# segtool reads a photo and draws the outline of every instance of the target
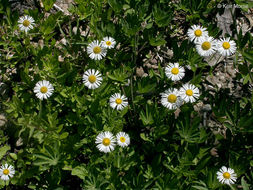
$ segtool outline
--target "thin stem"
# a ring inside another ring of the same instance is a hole
[[[147,43],[146,41],[138,51],[137,54],[143,50]]]
[[[133,75],[132,73],[130,80],[131,94],[132,103],[134,111],[135,112],[134,98],[133,91]]]
[[[208,73],[212,73],[213,71],[213,67],[215,67],[216,64],[217,66],[217,64],[222,56],[223,55],[220,55],[216,62],[213,66],[211,66],[210,72]]]
[[[253,82],[253,77],[251,72],[249,66],[248,62],[245,60],[244,59],[244,63],[246,63],[249,74],[251,81],[252,84]]]
[[[229,187],[233,190],[235,190],[234,186],[233,188],[232,185],[229,185]]]
[[[39,117],[41,117],[42,113],[42,100],[40,100],[40,106],[39,113]]]
[[[110,176],[109,167],[109,160],[107,156],[106,158],[106,168],[105,172],[106,170],[106,175],[109,176]],[[108,154],[108,156],[109,156],[109,155]]]
[[[226,74],[227,70],[227,57],[226,55],[224,67],[224,71]]]
[[[223,55],[220,55],[215,64],[216,65],[219,61],[222,56]]]
[[[215,54],[215,53],[211,56],[210,61],[214,58]]]
[[[80,27],[79,29],[80,25],[79,27],[80,22],[79,24],[79,19],[77,19],[77,23],[76,28],[77,26],[77,30],[76,34],[78,34],[78,30],[80,34]]]
[[[65,13],[63,9],[57,5],[55,4],[53,4],[53,8],[54,7],[58,10],[64,13]]]
[[[123,86],[121,86],[121,89],[124,95],[127,97]],[[131,117],[132,120],[133,118],[133,114],[131,110],[132,109],[129,109]]]
[[[132,103],[134,111],[135,112],[134,98],[133,91],[133,72],[135,71],[137,58],[138,52],[138,48],[137,44],[138,38],[138,31],[135,35],[134,41],[133,54],[133,63],[134,67],[132,72],[130,80],[131,94]]]
[[[87,43],[83,42],[70,42],[70,44],[79,45],[87,45]]]
[[[62,35],[63,35],[67,42],[71,46],[71,43],[70,43],[69,43],[68,39],[66,35],[62,29],[62,28],[58,20],[57,19],[57,24]]]

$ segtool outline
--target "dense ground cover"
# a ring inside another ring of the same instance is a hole
[[[181,189],[197,189],[201,190],[214,189],[253,189],[253,148],[252,139],[253,135],[252,88],[253,79],[252,20],[252,2],[237,1],[185,0],[100,0],[89,1],[83,0],[67,1],[68,9],[58,1],[51,0],[33,1],[16,1],[0,0],[0,95],[0,157],[1,161],[0,176],[0,187],[8,189]]]

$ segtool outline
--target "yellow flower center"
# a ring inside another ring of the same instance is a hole
[[[110,46],[112,44],[111,41],[106,41],[106,45]]]
[[[202,35],[202,31],[200,29],[196,29],[198,30],[195,30],[194,34],[196,35],[194,36],[200,37]]]
[[[193,91],[191,89],[187,89],[189,90],[186,90],[186,95],[191,96],[193,95]]]
[[[226,173],[223,173],[223,177],[226,179],[230,179],[230,174],[228,172],[224,172]]]
[[[167,100],[171,103],[175,103],[177,99],[177,96],[173,94],[170,94],[167,99],[169,99]]]
[[[4,175],[7,175],[11,172],[7,169],[4,169],[3,172]]]
[[[125,137],[120,137],[120,140],[123,144],[126,140]]]
[[[41,86],[40,92],[44,94],[45,93],[47,93],[48,89],[47,87],[43,86],[42,88]]]
[[[211,43],[207,41],[206,41],[202,43],[202,49],[205,50],[209,50],[211,47]]]
[[[224,49],[229,49],[230,47],[230,46],[229,42],[224,42],[222,46],[223,46]]]
[[[116,104],[121,104],[122,103],[122,99],[118,98],[115,100]]]
[[[91,83],[97,82],[96,81],[96,76],[95,75],[91,75],[88,77],[88,81]]]
[[[97,46],[96,45],[93,49],[93,51],[95,54],[99,54],[102,50],[101,51],[101,47]]]
[[[23,26],[28,27],[30,25],[30,21],[28,20],[24,20],[23,22]]]
[[[110,140],[109,138],[104,138],[102,144],[105,146],[109,146],[111,141]]]
[[[179,69],[177,68],[172,68],[171,71],[172,74],[177,75],[179,73]]]

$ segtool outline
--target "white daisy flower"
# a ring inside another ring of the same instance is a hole
[[[34,93],[36,93],[36,96],[40,99],[42,100],[45,99],[49,98],[52,94],[54,90],[53,86],[52,85],[49,81],[44,80],[42,81],[37,82],[34,88]]]
[[[182,79],[185,75],[185,69],[182,67],[178,65],[180,64],[176,63],[170,63],[165,69],[165,73],[167,77],[173,81],[177,81]]]
[[[193,41],[195,43],[199,41],[201,37],[208,37],[208,33],[207,29],[199,25],[192,25],[194,26],[190,26],[192,27],[188,29],[187,34],[190,39],[190,41]]]
[[[121,110],[128,105],[128,103],[127,98],[123,95],[120,94],[120,93],[117,93],[113,94],[110,98],[109,103],[110,101],[110,106],[114,109]]]
[[[200,94],[199,93],[199,89],[195,86],[191,84],[187,84],[189,83],[185,84],[181,87],[179,91],[180,95],[181,98],[186,102],[191,102],[191,103],[195,102],[198,97],[199,99]]]
[[[215,54],[216,48],[216,44],[217,46],[216,42],[217,44],[216,40],[213,39],[213,37],[202,37],[204,38],[200,38],[198,42],[197,41],[196,45],[197,53],[198,51],[199,55],[204,56],[209,56],[213,54],[214,52]]]
[[[236,51],[236,45],[235,41],[231,40],[229,39],[231,38],[222,38],[224,39],[220,39],[217,43],[217,50],[221,55],[225,56],[229,56],[235,53]]]
[[[119,132],[119,134],[118,132],[116,136],[117,140],[117,144],[122,147],[127,147],[130,143],[130,138],[128,134],[124,132]]]
[[[116,43],[116,41],[111,37],[104,37],[102,42],[101,42],[103,47],[108,48],[109,49],[114,48],[114,47]]]
[[[104,132],[101,132],[96,138],[96,139],[95,143],[98,144],[97,147],[99,150],[100,151],[105,153],[113,151],[116,144],[115,143],[116,141],[112,133],[108,131]]]
[[[35,24],[34,22],[35,22],[33,18],[30,16],[25,15],[25,16],[20,17],[18,21],[18,25],[21,31],[25,31],[27,33],[31,28],[32,30]]]
[[[102,81],[103,80],[101,75],[99,71],[92,69],[90,69],[86,71],[85,72],[83,75],[83,82],[85,85],[86,86],[90,89],[95,89],[99,87],[101,85]]]
[[[11,165],[5,164],[4,166],[2,165],[0,169],[0,178],[5,181],[9,180],[9,178],[12,178],[15,173],[15,170],[13,166]]]
[[[90,58],[96,60],[101,60],[104,56],[105,58],[107,51],[106,52],[106,48],[103,47],[101,42],[100,44],[98,40],[94,40],[93,42],[88,45],[87,49],[87,53],[88,53]]]
[[[237,178],[235,173],[233,169],[229,168],[226,168],[224,165],[217,173],[217,178],[219,181],[220,182],[223,184],[228,184],[226,185],[234,184],[236,182],[236,178]]]
[[[169,89],[167,90],[163,93],[161,93],[162,98],[161,99],[161,104],[165,107],[169,109],[175,109],[181,106],[183,102],[181,98],[178,90],[176,89]]]

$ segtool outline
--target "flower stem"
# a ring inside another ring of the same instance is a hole
[[[40,106],[39,113],[39,117],[41,117],[42,113],[42,100],[40,100]]]
[[[132,104],[134,112],[135,113],[134,97],[133,90],[133,73],[134,73],[136,68],[136,64],[138,53],[138,31],[135,35],[134,39],[133,54],[133,59],[132,57],[133,61],[134,69],[133,69],[130,80],[131,94]]]
[[[248,62],[245,60],[244,61],[244,62],[246,65],[249,73],[251,84],[253,83],[253,77],[250,69],[249,66]]]
[[[217,60],[215,64],[212,66],[211,67],[209,74],[211,73],[212,75],[214,67],[216,66],[222,56],[223,55],[220,55]]]

